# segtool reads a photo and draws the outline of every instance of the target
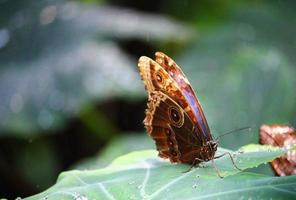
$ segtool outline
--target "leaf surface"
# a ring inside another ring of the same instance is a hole
[[[156,150],[144,150],[130,153],[117,158],[107,168],[92,170],[76,170],[65,172],[60,175],[56,184],[47,190],[40,194],[27,198],[31,200],[44,198],[49,199],[155,199],[221,199],[225,198],[230,199],[247,199],[251,198],[256,199],[264,199],[268,198],[279,199],[289,199],[296,195],[295,184],[296,180],[296,176],[284,177],[274,177],[258,174],[246,172],[241,172],[235,169],[228,156],[214,160],[220,172],[224,177],[223,179],[219,178],[210,161],[201,165],[184,174],[184,171],[188,170],[190,166],[182,164],[172,164],[165,160],[158,158]],[[269,161],[285,153],[284,150],[267,146],[251,145],[243,148],[236,152],[231,152],[237,165],[243,169],[252,168]],[[230,150],[219,148],[217,155],[218,155]]]

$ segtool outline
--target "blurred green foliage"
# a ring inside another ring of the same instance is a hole
[[[201,101],[213,135],[217,136],[231,130],[247,126],[253,127],[250,132],[228,135],[221,139],[220,145],[233,150],[247,143],[257,143],[259,126],[264,123],[280,123],[296,125],[295,87],[296,83],[295,59],[296,27],[295,1],[210,1],[200,0],[172,1],[164,0],[155,2],[147,1],[96,0],[66,1],[51,0],[43,1],[5,1],[0,1],[0,173],[0,196],[14,198],[18,196],[27,196],[45,189],[54,182],[59,172],[68,168],[91,169],[105,166],[113,159],[128,152],[153,147],[153,141],[140,129],[146,100],[146,95],[136,67],[137,59],[141,54],[153,57],[154,51],[162,51],[174,59],[183,69]]]
[[[43,130],[50,130],[63,125],[70,116],[77,116],[84,106],[117,97],[119,98],[136,99],[144,95],[135,65],[135,60],[120,48],[116,40],[135,39],[144,39],[170,41],[168,40],[182,41],[190,35],[191,30],[176,21],[160,16],[155,16],[129,10],[112,7],[84,5],[77,2],[53,0],[49,1],[29,1],[25,3],[3,2],[5,7],[13,8],[11,12],[4,12],[6,20],[0,33],[2,44],[0,54],[1,61],[0,88],[1,101],[0,108],[0,136],[8,134],[14,134],[23,136],[35,134]],[[162,26],[166,30],[158,30],[157,26]],[[182,30],[176,34],[176,30]]]
[[[230,148],[238,147],[247,142],[254,142],[258,141],[258,135],[256,131],[261,124],[266,123],[292,123],[295,118],[296,109],[294,100],[296,79],[295,62],[291,59],[296,45],[292,45],[295,40],[296,29],[291,28],[291,23],[285,19],[286,14],[280,15],[280,13],[274,12],[276,8],[272,6],[260,3],[258,8],[254,9],[254,5],[234,7],[237,9],[230,10],[227,17],[222,25],[218,25],[209,31],[201,32],[198,38],[191,48],[181,53],[180,64],[184,69],[195,88],[199,91],[199,97],[204,106],[210,125],[214,131],[214,135],[220,134],[229,130],[246,126],[253,127],[253,135],[249,136],[246,134],[234,134],[228,137],[222,144]],[[279,34],[269,34],[277,32]]]

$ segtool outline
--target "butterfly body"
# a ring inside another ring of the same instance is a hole
[[[160,158],[169,158],[171,162],[186,163],[198,163],[202,161],[208,161],[213,159],[217,148],[217,144],[213,139],[201,106],[189,82],[180,68],[173,60],[161,52],[157,52],[155,61],[147,57],[143,56],[139,58],[138,66],[148,94],[148,102],[144,122],[147,132],[155,141]]]

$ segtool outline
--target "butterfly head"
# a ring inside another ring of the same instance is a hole
[[[207,142],[206,143],[203,147],[201,152],[202,152],[201,154],[202,160],[207,161],[214,159],[215,154],[216,150],[217,152],[218,142],[214,140],[211,140]]]

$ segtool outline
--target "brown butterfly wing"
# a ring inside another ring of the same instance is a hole
[[[138,65],[145,87],[148,93],[148,109],[146,113],[146,117],[144,121],[146,125],[147,131],[153,138],[156,142],[156,145],[161,157],[168,158],[173,162],[192,163],[201,160],[207,161],[213,159],[217,146],[215,142],[213,142],[205,117],[192,89],[183,73],[178,74],[178,79],[184,81],[178,82],[176,78],[177,76],[173,77],[169,74],[171,72],[166,66],[162,66],[148,57],[142,56],[139,60]],[[169,120],[170,107],[179,107],[176,112],[182,113],[184,117],[184,124],[181,126],[172,126],[173,122]],[[173,133],[172,137],[167,136],[168,133]],[[179,67],[175,73],[181,72]],[[176,65],[172,65],[171,69]],[[158,96],[162,96],[163,100]],[[171,148],[169,144],[173,144]],[[168,107],[165,105],[171,105]]]
[[[296,133],[294,128],[288,126],[282,125],[262,125],[260,128],[260,143],[262,144],[266,144],[278,147],[287,147],[296,144]],[[287,155],[281,157],[276,159],[271,162],[271,165],[274,170],[275,173],[279,176],[286,176],[296,174],[296,150],[290,150],[292,151],[288,151]]]
[[[202,135],[206,138],[207,141],[211,141],[213,140],[211,135],[210,130],[201,105],[197,97],[196,96],[194,91],[185,75],[181,69],[175,62],[175,61],[165,54],[161,52],[156,52],[155,55],[155,61],[161,66],[165,69],[165,70],[170,76],[177,84],[178,85],[180,90],[188,103],[191,109],[190,110],[192,113],[193,117],[193,121],[196,122],[196,123],[200,130]]]
[[[160,91],[164,93],[170,97],[176,102],[180,105],[194,123],[196,127],[196,134],[201,135],[204,147],[208,142],[213,140],[211,134],[209,130],[208,125],[201,108],[193,91],[191,89],[189,92],[188,88],[191,88],[188,81],[182,71],[182,74],[179,74],[179,79],[183,80],[182,84],[178,83],[166,70],[163,66],[149,58],[142,55],[139,60],[138,65],[142,79],[143,79],[148,95],[152,91]],[[172,65],[171,68],[175,66],[176,65]],[[176,73],[180,71],[179,69]],[[169,62],[173,62],[172,60]]]
[[[197,158],[201,158],[202,146],[202,142],[201,138],[196,135],[195,125],[184,110],[173,100],[165,94],[159,91],[155,91],[150,93],[148,103],[148,107],[146,110],[146,117],[144,121],[145,126],[149,135],[155,140],[156,145],[159,152],[159,156],[165,158],[169,158],[171,162],[191,163]]]

